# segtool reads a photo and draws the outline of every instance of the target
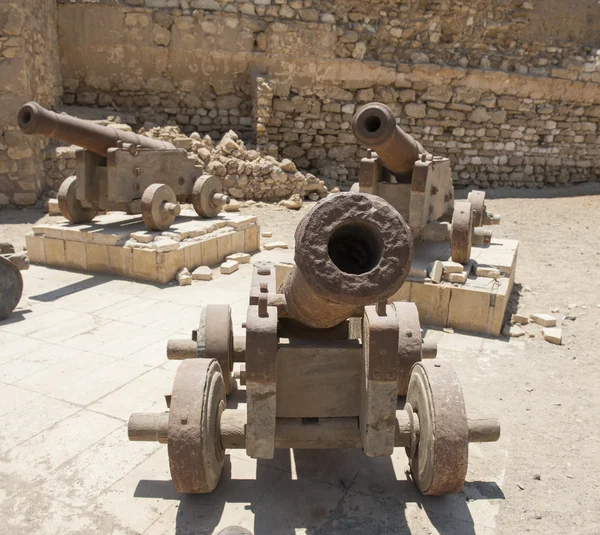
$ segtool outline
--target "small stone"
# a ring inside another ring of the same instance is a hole
[[[303,202],[299,194],[293,194],[289,199],[285,200],[279,202],[279,204],[289,209],[294,210],[298,210],[303,206]]]
[[[235,261],[231,260],[226,260],[220,267],[220,272],[227,275],[233,273],[239,269],[239,263]]]
[[[563,320],[567,320],[574,321],[576,320],[576,316],[573,314],[568,314],[563,317]]]
[[[454,329],[450,327],[446,327],[442,329],[443,331],[443,332],[452,334],[454,333]]]
[[[261,231],[261,237],[268,238],[272,237],[272,231]]]
[[[269,250],[275,249],[278,248],[284,249],[288,249],[288,244],[282,241],[275,241],[273,242],[268,242],[264,244],[264,249]]]
[[[475,272],[476,276],[497,279],[501,277],[501,273],[498,269],[491,266],[477,266]]]
[[[551,312],[553,313],[557,313],[561,310],[557,307],[555,307],[551,309]]]
[[[443,270],[443,274],[456,273],[461,273],[463,270],[463,265],[459,263],[451,261],[442,261]]]
[[[140,243],[149,243],[153,242],[156,236],[157,235],[148,231],[140,231],[132,233],[130,237],[134,240]]]
[[[562,345],[562,329],[553,327],[555,328],[545,328],[541,331],[545,340],[553,344]]]
[[[534,480],[541,480],[541,475],[539,474],[534,474],[533,477]]]
[[[504,336],[513,338],[520,337],[525,335],[525,333],[522,328],[516,325],[510,326],[512,325],[506,325],[503,330],[502,332]]]
[[[442,278],[446,281],[452,283],[460,284],[464,284],[467,279],[469,274],[469,270],[465,270],[460,273],[444,273]]]
[[[318,193],[314,192],[313,192],[308,195],[308,200],[312,201],[316,201],[320,200],[320,197]]]
[[[529,323],[529,319],[527,316],[518,314],[513,314],[511,318],[512,323],[515,324],[527,324]]]
[[[192,277],[188,269],[187,268],[183,268],[177,273],[176,278],[180,286],[189,285],[193,284],[192,283]]]
[[[578,305],[576,304],[569,304],[568,307],[569,311],[570,310],[577,308]]]
[[[429,275],[433,283],[440,283],[442,278],[443,270],[443,265],[441,261],[437,260],[430,264],[429,271]]]
[[[192,276],[194,280],[209,281],[213,279],[213,273],[211,269],[207,266],[201,266],[192,271]]]
[[[61,214],[57,199],[49,199],[48,202],[48,214],[51,215],[61,215]]]
[[[531,314],[530,317],[532,321],[544,327],[552,327],[556,326],[556,318],[548,314]]]
[[[250,262],[251,255],[246,253],[234,253],[227,256],[226,255],[226,260],[229,260],[237,262],[240,264],[245,264]]]
[[[224,204],[222,208],[225,212],[239,212],[242,205],[239,201],[232,199],[231,200],[229,204]]]

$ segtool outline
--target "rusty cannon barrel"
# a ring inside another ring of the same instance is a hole
[[[413,254],[413,239],[410,229],[402,217],[388,202],[377,196],[369,194],[348,192],[331,196],[321,201],[302,219],[295,233],[295,267],[284,281],[279,292],[285,294],[287,312],[289,316],[310,327],[325,328],[335,326],[365,306],[385,300],[396,292],[404,282],[410,270]]]
[[[36,134],[57,139],[64,142],[80,146],[99,155],[106,156],[109,148],[119,147],[123,142],[144,148],[158,150],[175,150],[175,146],[170,143],[164,141],[153,139],[130,132],[123,131],[107,126],[100,125],[64,114],[58,114],[46,109],[35,102],[29,102],[20,109],[17,119],[19,127],[25,134],[32,135]]]
[[[412,172],[415,163],[419,158],[419,154],[428,154],[421,144],[397,126],[394,115],[389,107],[381,103],[372,103],[363,106],[357,110],[353,118],[352,126],[354,135],[361,144],[376,151],[384,166],[395,175],[404,175]]]

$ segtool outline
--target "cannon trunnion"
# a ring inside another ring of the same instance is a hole
[[[229,196],[223,195],[221,182],[210,175],[203,175],[183,149],[178,149],[172,144],[108,126],[104,126],[47,110],[35,102],[29,102],[22,107],[18,115],[18,123],[23,132],[30,135],[36,134],[54,138],[84,147],[76,152],[76,174],[64,180],[58,192],[59,207],[63,216],[74,223],[90,222],[99,211],[118,210],[135,214],[140,212],[147,227],[157,230],[166,230],[180,212],[179,203],[191,202],[197,214],[203,217],[214,217],[229,200]]]
[[[172,480],[177,492],[211,493],[218,485],[227,449],[245,449],[249,456],[259,459],[273,459],[275,448],[361,448],[367,456],[390,456],[396,446],[406,448],[414,481],[424,494],[437,495],[459,492],[466,477],[469,442],[496,441],[501,431],[496,419],[468,420],[461,388],[450,363],[427,360],[436,356],[436,347],[423,343],[417,309],[413,303],[386,301],[406,279],[412,259],[412,235],[402,216],[383,199],[364,193],[344,193],[321,200],[299,225],[296,235],[296,267],[278,289],[273,263],[255,262],[244,337],[234,337],[229,305],[207,305],[190,340],[170,340],[167,349],[167,358],[182,360],[170,395],[166,395],[168,413],[131,414],[128,427],[129,440],[167,443]],[[227,396],[235,390],[236,378],[245,388],[247,409],[227,408]],[[243,363],[238,373],[234,373],[234,362]]]

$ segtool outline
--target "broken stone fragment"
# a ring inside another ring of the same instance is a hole
[[[286,243],[282,241],[276,241],[272,242],[268,242],[264,244],[264,248],[268,250],[277,249],[275,248],[287,249],[288,247],[287,243]]]
[[[502,331],[504,336],[511,337],[520,337],[525,335],[525,331],[520,327],[516,325],[512,325],[512,326],[507,324]]]
[[[548,314],[531,314],[530,317],[532,321],[544,327],[552,327],[556,326],[556,318]]]
[[[189,285],[193,284],[192,283],[192,277],[188,269],[186,268],[182,268],[177,274],[176,278],[180,286]]]
[[[226,260],[229,260],[237,262],[240,264],[244,264],[249,263],[251,256],[250,254],[246,253],[234,253],[227,256],[226,255]]]
[[[261,231],[261,237],[268,238],[272,237],[272,231]]]
[[[213,279],[213,273],[209,266],[201,266],[197,268],[192,272],[192,277],[194,280],[209,281]]]
[[[456,273],[461,273],[463,270],[463,265],[459,263],[451,261],[442,261],[443,270],[443,274]]]
[[[549,342],[558,345],[562,345],[562,329],[553,327],[551,328],[543,328],[542,332],[544,339]]]
[[[289,199],[282,201],[279,202],[279,205],[281,205],[289,209],[294,210],[298,210],[302,207],[303,203],[303,202],[299,194],[293,194]]]
[[[437,260],[430,264],[429,271],[429,276],[434,283],[440,283],[442,278],[443,270],[443,265],[441,261]]]
[[[220,272],[223,274],[227,275],[232,273],[238,270],[239,268],[239,264],[237,261],[231,260],[226,260],[220,267]]]
[[[515,324],[527,324],[529,323],[529,319],[527,316],[520,314],[513,314],[511,318],[512,323]]]

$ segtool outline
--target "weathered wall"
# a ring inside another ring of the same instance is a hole
[[[378,100],[387,103],[397,112],[401,125],[436,153],[451,156],[456,183],[489,186],[581,181],[595,179],[599,174],[598,126],[600,121],[600,8],[594,0],[579,1],[577,8],[560,0],[545,1],[378,1],[305,1],[149,0],[101,1],[94,4],[61,0],[59,22],[63,77],[67,102],[138,107],[141,121],[175,122],[188,131],[197,130],[217,137],[231,127],[247,139],[293,159],[302,167],[346,185],[355,179],[358,160],[365,151],[356,146],[349,124],[357,104]],[[256,73],[263,73],[269,90],[263,84],[260,99],[253,91]]]
[[[44,184],[43,161],[43,150],[47,144],[45,140],[24,136],[18,129],[16,122],[17,111],[22,104],[33,99],[45,105],[53,105],[62,92],[58,55],[57,28],[57,6],[55,0],[0,1],[0,205],[12,203],[21,205],[34,204]]]

